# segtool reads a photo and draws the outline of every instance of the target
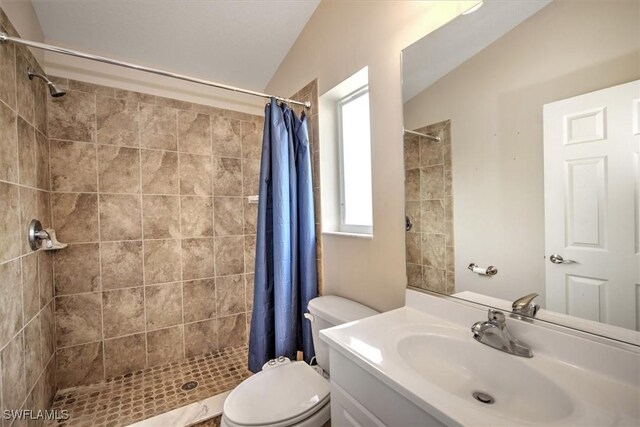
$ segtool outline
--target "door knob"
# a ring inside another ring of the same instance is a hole
[[[566,260],[560,255],[556,254],[552,254],[550,257],[550,261],[555,264],[567,264],[576,263],[576,261],[572,260]]]

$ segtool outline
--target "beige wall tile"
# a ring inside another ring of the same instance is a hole
[[[35,132],[34,128],[20,117],[19,116],[17,121],[18,129],[18,147],[20,184],[36,188],[36,153]]]
[[[408,263],[420,264],[422,262],[421,239],[421,234],[409,232],[410,233],[405,233],[406,245],[406,258]]]
[[[90,292],[94,292],[100,290],[100,255],[98,243],[90,243],[88,244],[71,244],[65,250],[57,251],[54,255],[54,264],[55,268],[54,277],[55,295],[63,295]]]
[[[213,149],[214,156],[242,158],[242,153],[241,126],[239,121],[220,116],[215,116],[211,118]]]
[[[263,127],[263,120],[258,123],[252,121],[250,122],[243,121],[241,124],[242,150],[242,157],[244,158],[261,159],[262,149]]]
[[[446,279],[446,271],[443,269],[434,268],[425,266],[423,268],[423,288],[434,291],[434,292],[445,293],[447,292]]]
[[[147,350],[148,366],[154,366],[179,360],[184,358],[184,327],[181,325],[179,326],[153,331],[147,333]]]
[[[211,237],[213,234],[213,199],[210,197],[186,196],[181,196],[181,231],[183,237]]]
[[[106,340],[104,342],[104,354],[105,374],[106,378],[110,378],[139,370],[145,368],[146,364],[146,357],[145,334],[139,334],[124,337]]]
[[[39,287],[38,278],[38,270],[37,257],[35,253],[32,253],[21,258],[22,266],[22,296],[24,323],[26,324],[37,314],[40,309]]]
[[[100,192],[113,193],[140,193],[140,150],[131,148],[100,145],[98,148],[98,179]]]
[[[212,195],[212,166],[210,156],[205,156],[182,153],[179,155],[180,185],[180,195],[191,195],[208,196]]]
[[[217,350],[217,321],[213,319],[201,321],[201,322],[185,324],[184,328],[185,340],[185,353],[186,357],[191,357],[213,351]]]
[[[218,348],[234,347],[246,344],[246,314],[240,314],[224,317],[217,318],[218,326]]]
[[[185,322],[191,322],[214,318],[216,317],[216,288],[214,278],[205,279],[189,281],[185,281],[183,285],[184,309],[184,318]]]
[[[421,201],[406,201],[405,204],[405,215],[408,216],[413,225],[411,231],[411,232],[418,233],[422,231],[422,227],[421,222],[422,222],[421,207]]]
[[[259,194],[260,161],[261,160],[249,159],[243,159],[242,163],[243,173],[243,195],[246,196],[255,195]]]
[[[253,308],[254,290],[254,274],[245,274],[245,282],[246,304],[247,312],[251,312]]]
[[[244,237],[244,257],[245,269],[245,273],[254,272],[255,268],[255,262],[256,240],[256,235],[248,235]]]
[[[33,124],[35,112],[34,107],[35,100],[34,91],[34,87],[26,71],[32,66],[26,58],[26,47],[16,47],[16,59],[15,63],[16,67],[16,91],[17,97],[16,110],[21,117]]]
[[[48,88],[45,82],[39,79],[35,79],[31,81],[34,86],[34,111],[35,115],[33,124],[36,129],[44,134],[48,133],[47,124],[47,110],[48,98],[50,95]]]
[[[49,158],[50,154],[49,149],[49,141],[47,137],[36,131],[36,184],[39,189],[50,191],[50,167]]]
[[[412,264],[408,263],[406,268],[407,270],[407,285],[414,287],[422,287],[423,278],[422,277],[423,272],[422,271],[422,264]]]
[[[244,273],[244,236],[229,236],[227,237],[215,237],[215,245],[216,249],[215,258],[216,276],[224,276]]]
[[[205,114],[189,111],[178,111],[178,141],[179,151],[189,153],[207,155],[211,155],[211,133],[210,116]]]
[[[420,166],[424,167],[428,166],[437,165],[443,165],[443,146],[442,142],[438,141],[432,141],[425,138],[420,138]]]
[[[100,340],[102,336],[101,301],[101,296],[98,292],[97,293],[83,294],[56,297],[55,305],[56,325],[56,336],[58,348],[82,344]]]
[[[114,97],[114,88],[99,85],[91,83],[68,79],[68,88],[74,90],[85,92],[92,93],[102,96],[107,96]]]
[[[219,317],[242,313],[246,312],[245,280],[244,275],[236,275],[216,278],[216,299],[217,309],[216,307],[217,316]]]
[[[179,281],[181,278],[180,270],[181,266],[181,249],[179,240],[145,240],[144,246],[145,284],[153,284]]]
[[[26,390],[30,390],[35,384],[43,368],[42,363],[41,341],[40,324],[39,317],[36,317],[24,327],[24,346],[25,370]]]
[[[242,185],[242,162],[240,159],[219,157],[213,157],[213,191],[215,196],[243,196]]]
[[[175,151],[177,150],[177,110],[173,108],[144,104],[140,104],[140,123],[141,147]]]
[[[26,396],[25,387],[25,370],[23,333],[19,333],[0,353],[0,362],[2,377],[2,394],[3,408],[6,410],[19,410]]]
[[[0,263],[15,258],[20,255],[21,249],[20,216],[19,193],[19,187],[11,184],[0,182]]]
[[[15,52],[15,46],[10,43],[5,43],[0,46],[0,73],[3,77],[0,81],[0,99],[14,109],[16,105],[16,75]]]
[[[196,239],[183,239],[181,243],[182,245],[182,261],[183,279],[187,280],[211,277],[214,277],[214,266],[216,265],[214,261],[214,240],[211,238],[200,238]]]
[[[139,147],[139,141],[138,102],[99,96],[97,99],[97,141],[102,144],[119,145],[124,146]]]
[[[125,241],[123,242],[109,242],[100,244],[102,276],[102,286],[103,290],[141,286],[143,283],[143,253],[141,241]]]
[[[0,102],[0,179],[3,180],[18,183],[18,153],[17,130],[17,114]],[[2,90],[4,79],[0,79],[0,93]],[[0,45],[0,54],[1,54],[6,45]],[[2,56],[0,55],[0,64],[2,63]],[[0,65],[1,72],[2,65]]]
[[[51,215],[50,193],[46,191],[38,191],[37,194],[36,205],[37,217],[41,222],[44,228],[50,228],[52,224]]]
[[[95,94],[69,90],[65,96],[56,98],[48,97],[49,131],[50,138],[74,141],[95,142],[96,138],[95,133],[96,113],[96,98]]]
[[[55,324],[54,305],[51,301],[40,313],[39,321],[40,319],[41,337],[41,346],[43,361],[44,362],[48,361],[53,355],[55,351]]]
[[[145,304],[147,329],[150,330],[165,328],[183,323],[182,312],[182,285],[180,282],[145,286]]]
[[[444,199],[444,175],[443,166],[433,166],[431,167],[423,167],[420,171],[420,199],[425,200],[440,199]]]
[[[156,97],[152,95],[133,91],[126,90],[115,88],[115,97],[118,98],[135,101],[142,102],[149,104],[155,104]]]
[[[180,238],[180,230],[179,197],[175,196],[143,196],[143,213],[144,235],[145,239],[155,239]]]
[[[32,219],[37,218],[37,191],[26,187],[20,187],[19,191],[20,195],[20,201],[21,229],[26,229],[29,225]],[[21,240],[21,255],[30,254],[32,251],[27,240],[23,234]]]
[[[146,194],[179,194],[178,164],[178,154],[174,152],[154,150],[141,150],[142,174],[142,191]]]
[[[53,223],[58,239],[62,242],[68,243],[98,241],[98,213],[97,194],[75,193],[53,193],[51,198]]]
[[[405,201],[420,201],[420,187],[421,183],[420,178],[420,169],[413,169],[405,171]]]
[[[425,266],[441,268],[444,268],[445,264],[445,239],[443,234],[426,234],[422,233],[422,254],[423,258],[422,263]]]
[[[243,210],[244,208],[243,216],[244,230],[244,234],[256,234],[257,226],[257,211],[258,203],[249,203],[248,198],[243,198]]]
[[[107,291],[102,293],[104,338],[111,338],[145,331],[145,322],[144,291],[142,287],[136,288],[129,288]]]
[[[41,251],[37,253],[38,265],[38,278],[40,293],[40,306],[43,307],[49,303],[54,298],[53,273],[53,254],[48,251]]]
[[[51,140],[50,145],[51,149],[50,154],[51,182],[51,187],[53,191],[75,192],[93,192],[97,191],[97,176],[96,171],[97,159],[96,148],[95,144],[91,144],[78,142]]]
[[[100,223],[100,234],[101,240],[133,240],[142,238],[141,213],[141,203],[140,196],[128,195],[122,195],[100,194],[99,199]]]
[[[21,263],[19,259],[14,260],[0,265],[0,295],[3,295],[0,299],[0,348],[4,347],[18,331],[22,328],[23,322],[22,299],[21,270]]]
[[[237,197],[216,197],[214,200],[215,235],[217,236],[240,235],[244,233],[243,208],[243,198]]]
[[[404,166],[405,170],[415,169],[420,167],[420,152],[419,141],[417,136],[404,136]]]
[[[95,383],[104,380],[103,353],[103,348],[102,341],[68,348],[61,349],[57,351],[56,362],[57,367],[56,372],[56,377],[59,387],[62,388]]]
[[[444,224],[444,200],[425,200],[421,202],[421,217],[422,221],[421,228],[423,233],[434,234],[444,234],[445,225]]]

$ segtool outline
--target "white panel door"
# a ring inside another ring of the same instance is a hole
[[[544,105],[544,160],[546,263],[546,307],[551,310],[640,331],[640,170],[640,80]]]

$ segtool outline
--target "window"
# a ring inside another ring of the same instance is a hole
[[[337,104],[340,171],[340,205],[341,215],[339,231],[353,233],[371,234],[373,225],[372,212],[371,160],[370,131],[369,96],[368,86],[363,86],[339,100]]]

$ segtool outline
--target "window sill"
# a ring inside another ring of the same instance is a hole
[[[373,234],[355,233],[344,232],[330,231],[323,231],[321,234],[324,236],[332,236],[347,237],[363,239],[372,240],[373,238]]]

